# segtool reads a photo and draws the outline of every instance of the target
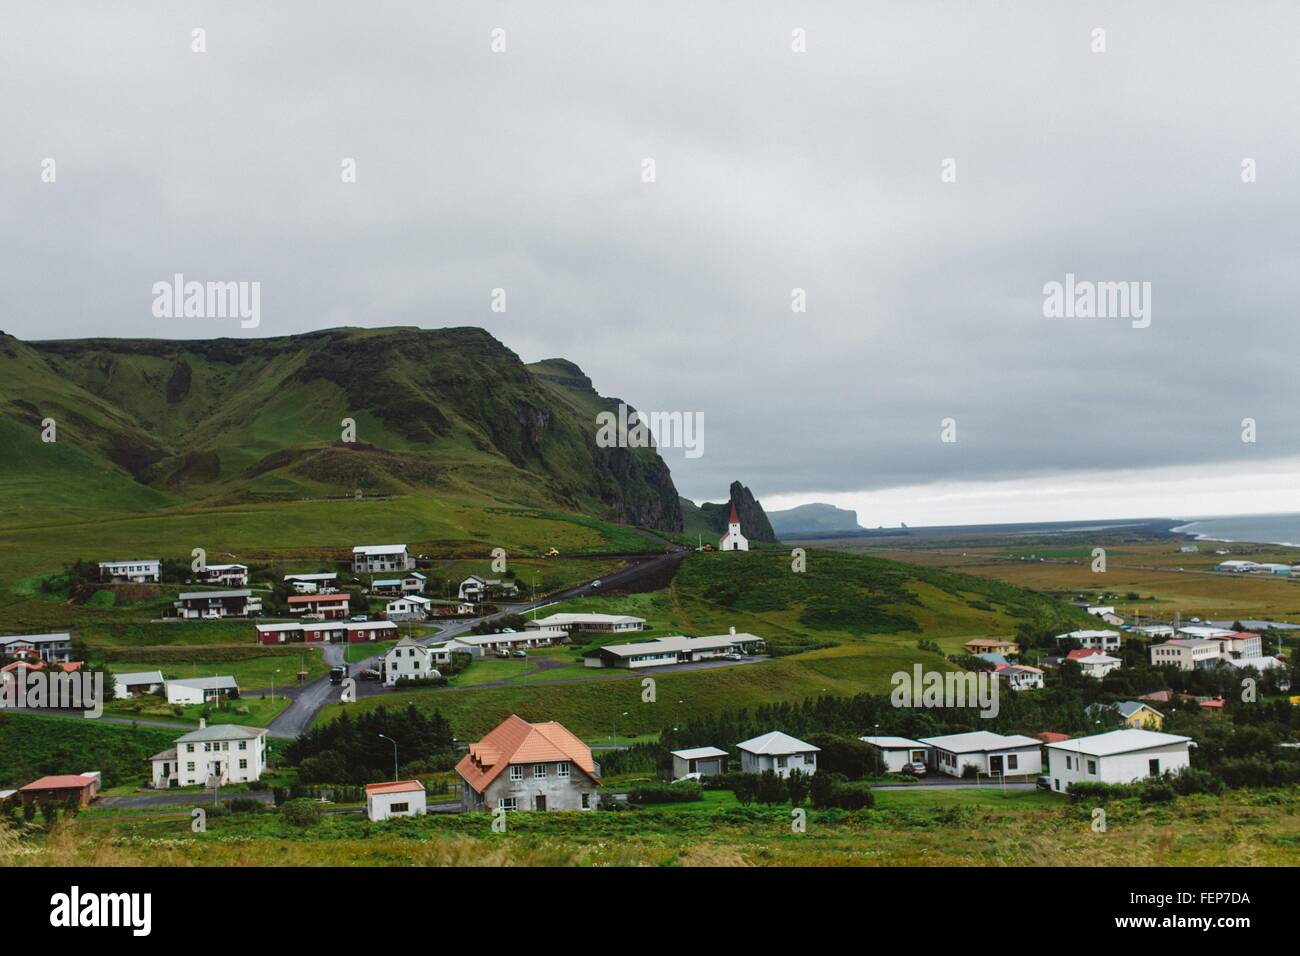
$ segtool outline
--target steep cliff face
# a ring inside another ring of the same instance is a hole
[[[99,466],[142,484],[193,500],[257,500],[351,494],[355,489],[398,494],[426,490],[517,500],[663,530],[680,531],[681,516],[671,475],[655,449],[598,448],[593,409],[617,408],[618,401],[599,396],[578,366],[557,359],[536,372],[483,329],[340,329],[269,339],[190,341],[101,339],[24,343],[9,339],[0,361],[21,378],[0,392],[0,413],[29,425],[36,415],[56,417],[66,438],[98,455]]]
[[[736,507],[743,534],[751,541],[775,542],[778,540],[770,522],[761,505],[754,497],[751,491],[739,481],[731,483],[729,499],[726,503],[702,503],[699,508],[709,519],[716,533],[720,535],[725,532],[732,505]]]
[[[598,415],[604,411],[617,414],[621,399],[599,396],[589,378],[573,363],[563,359],[548,359],[527,367],[576,418],[584,432],[588,453],[601,466],[601,498],[631,523],[661,530],[680,532],[683,528],[680,501],[667,466],[654,448],[600,447],[596,441]]]

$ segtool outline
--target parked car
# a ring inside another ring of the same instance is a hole
[[[590,586],[592,588],[599,588],[603,582],[599,579],[597,579],[592,582]]]
[[[331,668],[329,673],[329,677],[331,685],[338,685],[342,684],[343,679],[347,676],[348,670],[346,666],[338,666]]]
[[[512,656],[516,658],[527,658],[527,653],[523,650],[515,650]]]
[[[496,651],[496,656],[499,658],[510,658],[510,651],[503,649]]]
[[[364,668],[359,670],[357,676],[363,680],[372,681],[376,681],[380,679],[380,674],[378,670],[370,668]]]
[[[353,622],[365,622],[368,620],[368,616],[364,614],[357,614],[351,616],[350,620]]]
[[[924,762],[916,761],[908,764],[905,768],[904,772],[908,773],[914,776],[920,777],[927,775],[927,768]]]
[[[1039,775],[1036,780],[1036,789],[1043,790],[1051,790],[1050,778],[1046,775]]]
[[[723,655],[723,659],[731,661],[740,661],[744,659],[742,654],[734,652],[731,652]]]

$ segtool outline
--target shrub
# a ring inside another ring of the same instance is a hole
[[[702,800],[702,788],[695,781],[683,781],[671,784],[659,783],[641,785],[629,791],[628,801],[636,804],[659,804],[692,802]]]
[[[766,770],[759,776],[756,799],[760,803],[771,805],[785,803],[789,798],[789,792],[785,780],[771,770]]]
[[[874,807],[874,794],[869,784],[858,782],[847,782],[834,785],[831,793],[833,806],[845,810],[856,810]]]
[[[307,798],[298,798],[287,801],[281,808],[281,813],[286,821],[292,825],[305,828],[320,822],[322,812],[319,803]]]
[[[231,813],[242,813],[259,812],[263,805],[261,801],[248,797],[237,797],[228,801],[227,805]]]

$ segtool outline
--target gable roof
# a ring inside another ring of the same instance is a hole
[[[199,689],[205,689],[238,688],[237,680],[232,676],[225,675],[221,676],[198,677],[183,679],[174,679],[164,682],[168,684],[172,684]]]
[[[908,738],[897,736],[865,736],[858,738],[882,750],[928,749],[928,745],[919,742]]]
[[[513,714],[477,742],[470,745],[469,752],[456,766],[457,773],[477,792],[481,793],[512,764],[536,763],[569,761],[580,769],[598,785],[600,780],[589,747],[558,722],[530,723]]]
[[[253,739],[268,734],[267,728],[256,728],[233,724],[223,724],[210,726],[193,731],[177,738],[176,744],[222,740]]]
[[[1039,746],[1039,741],[1023,735],[1004,735],[987,731],[977,731],[932,737],[920,738],[922,743],[953,753],[985,752]]]
[[[739,524],[738,512],[734,503],[732,501],[729,518],[729,524]]]
[[[95,777],[88,775],[51,775],[42,777],[20,788],[19,791],[25,791],[55,789],[80,789],[95,781]]]
[[[728,756],[727,751],[711,746],[705,746],[696,748],[672,751],[671,754],[684,760],[703,759]]]
[[[160,684],[164,683],[164,678],[159,670],[145,672],[137,672],[114,674],[115,682],[125,685]]]
[[[1137,701],[1123,701],[1113,705],[1113,709],[1126,719],[1144,708],[1161,717],[1165,716],[1147,704]]]
[[[1189,737],[1138,729],[1120,729],[1096,735],[1047,744],[1047,748],[1101,757],[1164,746],[1191,741]]]
[[[773,731],[768,733],[737,744],[738,749],[745,750],[752,754],[775,755],[784,755],[809,752],[819,752],[819,748],[779,731]]]
[[[411,792],[425,792],[425,786],[418,780],[404,780],[380,783],[366,784],[365,791],[368,796],[372,795]]]

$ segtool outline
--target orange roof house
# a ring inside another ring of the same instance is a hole
[[[24,804],[53,802],[66,804],[75,803],[81,807],[85,807],[98,796],[101,776],[97,773],[53,775],[42,777],[20,788],[19,793]]]
[[[513,714],[478,742],[470,745],[468,754],[457,763],[456,770],[463,781],[467,806],[513,809],[590,809],[595,807],[595,790],[600,784],[599,772],[589,747],[558,722],[530,723]]]
[[[1044,743],[1058,743],[1070,739],[1070,735],[1056,732],[1043,732],[1036,735],[1036,738]]]

